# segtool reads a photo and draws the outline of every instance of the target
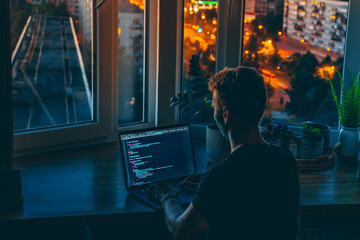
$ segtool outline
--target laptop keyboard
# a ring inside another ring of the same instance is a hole
[[[175,190],[179,193],[180,192],[184,192],[194,194],[196,192],[197,188],[196,186],[186,185],[182,185],[182,183],[181,182],[178,182],[174,183],[170,183]],[[147,188],[145,188],[141,190],[141,192],[149,196],[151,195],[151,189]]]

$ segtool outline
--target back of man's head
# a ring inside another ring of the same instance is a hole
[[[216,89],[218,93],[220,101],[219,106],[225,106],[236,118],[242,126],[254,126],[258,124],[264,111],[266,100],[266,90],[263,78],[255,69],[240,66],[235,68],[227,68],[217,73],[211,78],[209,80],[208,84],[209,88],[212,92]]]

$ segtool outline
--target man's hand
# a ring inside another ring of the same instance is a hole
[[[181,184],[181,188],[191,187],[196,188],[197,188],[199,184],[203,177],[203,175],[201,174],[196,174],[194,175],[188,176]]]
[[[169,182],[163,181],[165,182],[155,183],[151,185],[150,184],[150,189],[151,193],[150,197],[156,201],[162,204],[167,198],[172,197],[177,197],[177,190],[168,183]]]

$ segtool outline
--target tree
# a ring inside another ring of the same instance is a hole
[[[309,120],[313,119],[316,115],[319,108],[324,101],[330,93],[330,88],[328,83],[323,79],[314,76],[312,72],[307,72],[303,71],[297,73],[291,81],[292,90],[287,91],[291,101],[286,104],[286,111],[291,114],[295,114],[299,120]]]
[[[305,55],[301,55],[298,53],[293,54],[291,58],[293,59],[290,62],[286,63],[287,71],[289,76],[294,77],[296,73],[303,72],[309,72],[313,74],[316,72],[316,68],[319,64],[315,56],[308,51]]]

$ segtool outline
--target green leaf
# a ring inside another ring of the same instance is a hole
[[[340,103],[337,96],[331,79],[330,76],[325,73],[327,76],[329,80],[331,88],[331,90],[335,103],[337,107],[337,110],[340,120],[341,125],[343,121],[343,117],[342,110],[340,104]],[[337,72],[339,76],[340,82],[341,86],[342,84],[342,78],[339,72]]]

